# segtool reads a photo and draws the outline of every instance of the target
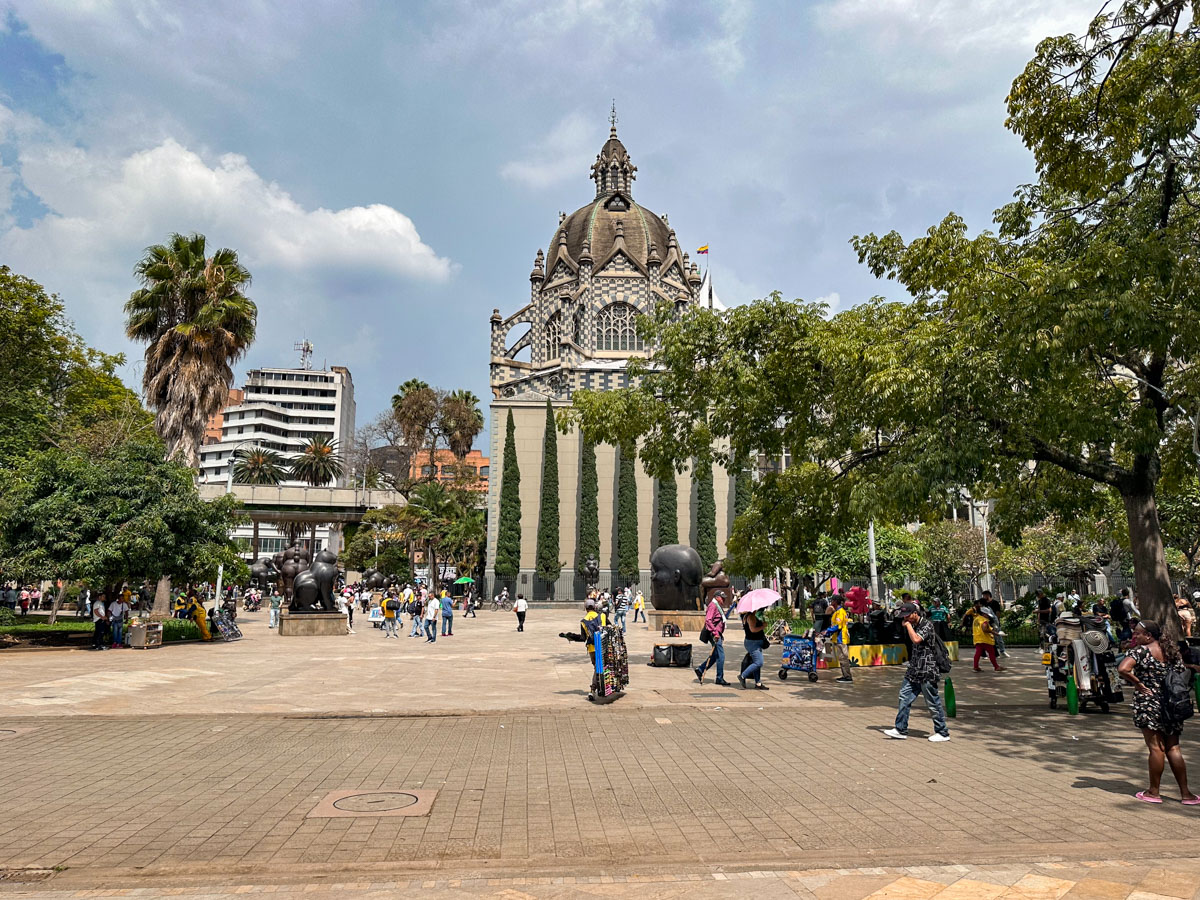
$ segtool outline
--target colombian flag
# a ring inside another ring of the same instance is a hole
[[[708,254],[709,250],[709,245],[706,244],[697,249],[696,254]]]

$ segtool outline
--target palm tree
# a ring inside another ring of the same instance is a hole
[[[293,458],[291,465],[291,477],[315,487],[322,486],[336,480],[343,474],[344,468],[343,462],[339,453],[337,440],[320,434],[309,439],[297,457]],[[311,551],[315,559],[316,531],[318,522],[312,522],[311,527]]]
[[[273,450],[257,447],[251,448],[239,448],[233,455],[232,477],[236,483],[256,485],[277,485],[287,477],[287,465],[282,456]],[[259,551],[259,519],[251,515],[253,529],[252,544],[252,559],[257,559]]]
[[[460,509],[451,493],[440,483],[433,482],[421,485],[414,489],[401,516],[400,530],[407,540],[424,548],[429,571],[431,587],[436,590],[438,582],[437,569],[437,552],[445,541]]]
[[[443,404],[442,411],[442,424],[449,448],[460,461],[469,453],[477,436],[483,429],[484,419],[479,407],[479,398],[471,392],[466,390],[452,391]]]
[[[403,441],[414,455],[426,447],[429,451],[431,475],[436,476],[436,439],[434,427],[438,419],[440,406],[438,393],[427,383],[419,379],[409,379],[399,387],[398,391],[392,398],[392,414],[400,430]]]
[[[127,337],[147,344],[142,385],[148,405],[156,411],[155,427],[166,446],[168,455],[194,467],[198,464],[198,451],[208,418],[223,407],[233,380],[232,364],[243,355],[255,337],[257,308],[243,292],[252,279],[234,250],[223,248],[206,257],[205,236],[172,234],[167,244],[150,246],[134,272],[143,286],[132,293],[125,305]]]

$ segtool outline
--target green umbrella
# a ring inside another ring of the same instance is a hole
[[[473,584],[475,580],[467,576],[462,576],[452,583],[455,584]]]

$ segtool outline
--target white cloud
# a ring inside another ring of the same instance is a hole
[[[526,158],[508,162],[499,170],[504,178],[536,188],[541,188],[556,185],[587,171],[592,158],[602,139],[591,122],[580,113],[571,113],[562,119],[547,133],[543,139],[531,148]]]
[[[34,261],[119,258],[128,263],[128,249],[160,241],[171,231],[201,231],[219,245],[236,247],[246,262],[292,269],[336,268],[361,269],[441,282],[451,274],[451,263],[422,242],[413,221],[398,211],[381,203],[335,210],[302,208],[281,186],[264,180],[241,155],[227,154],[208,165],[200,155],[169,139],[156,147],[112,160],[76,147],[41,145],[22,151],[19,160],[22,181],[51,212],[26,228],[15,228],[0,237],[0,254],[9,259]]]
[[[814,303],[825,304],[831,309],[836,311],[839,307],[841,302],[841,298],[839,293],[835,291],[816,298]]]

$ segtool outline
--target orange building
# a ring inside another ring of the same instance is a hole
[[[221,442],[224,417],[223,413],[225,408],[242,404],[244,399],[244,393],[242,389],[231,388],[221,410],[210,417],[206,425],[203,443],[209,444]]]
[[[489,458],[482,455],[480,450],[472,450],[460,461],[447,449],[438,449],[433,460],[438,471],[432,471],[428,450],[422,451],[414,455],[411,462],[409,476],[411,480],[426,479],[435,476],[436,480],[444,484],[453,484],[459,482],[469,482],[465,485],[469,489],[487,493],[489,481]]]

